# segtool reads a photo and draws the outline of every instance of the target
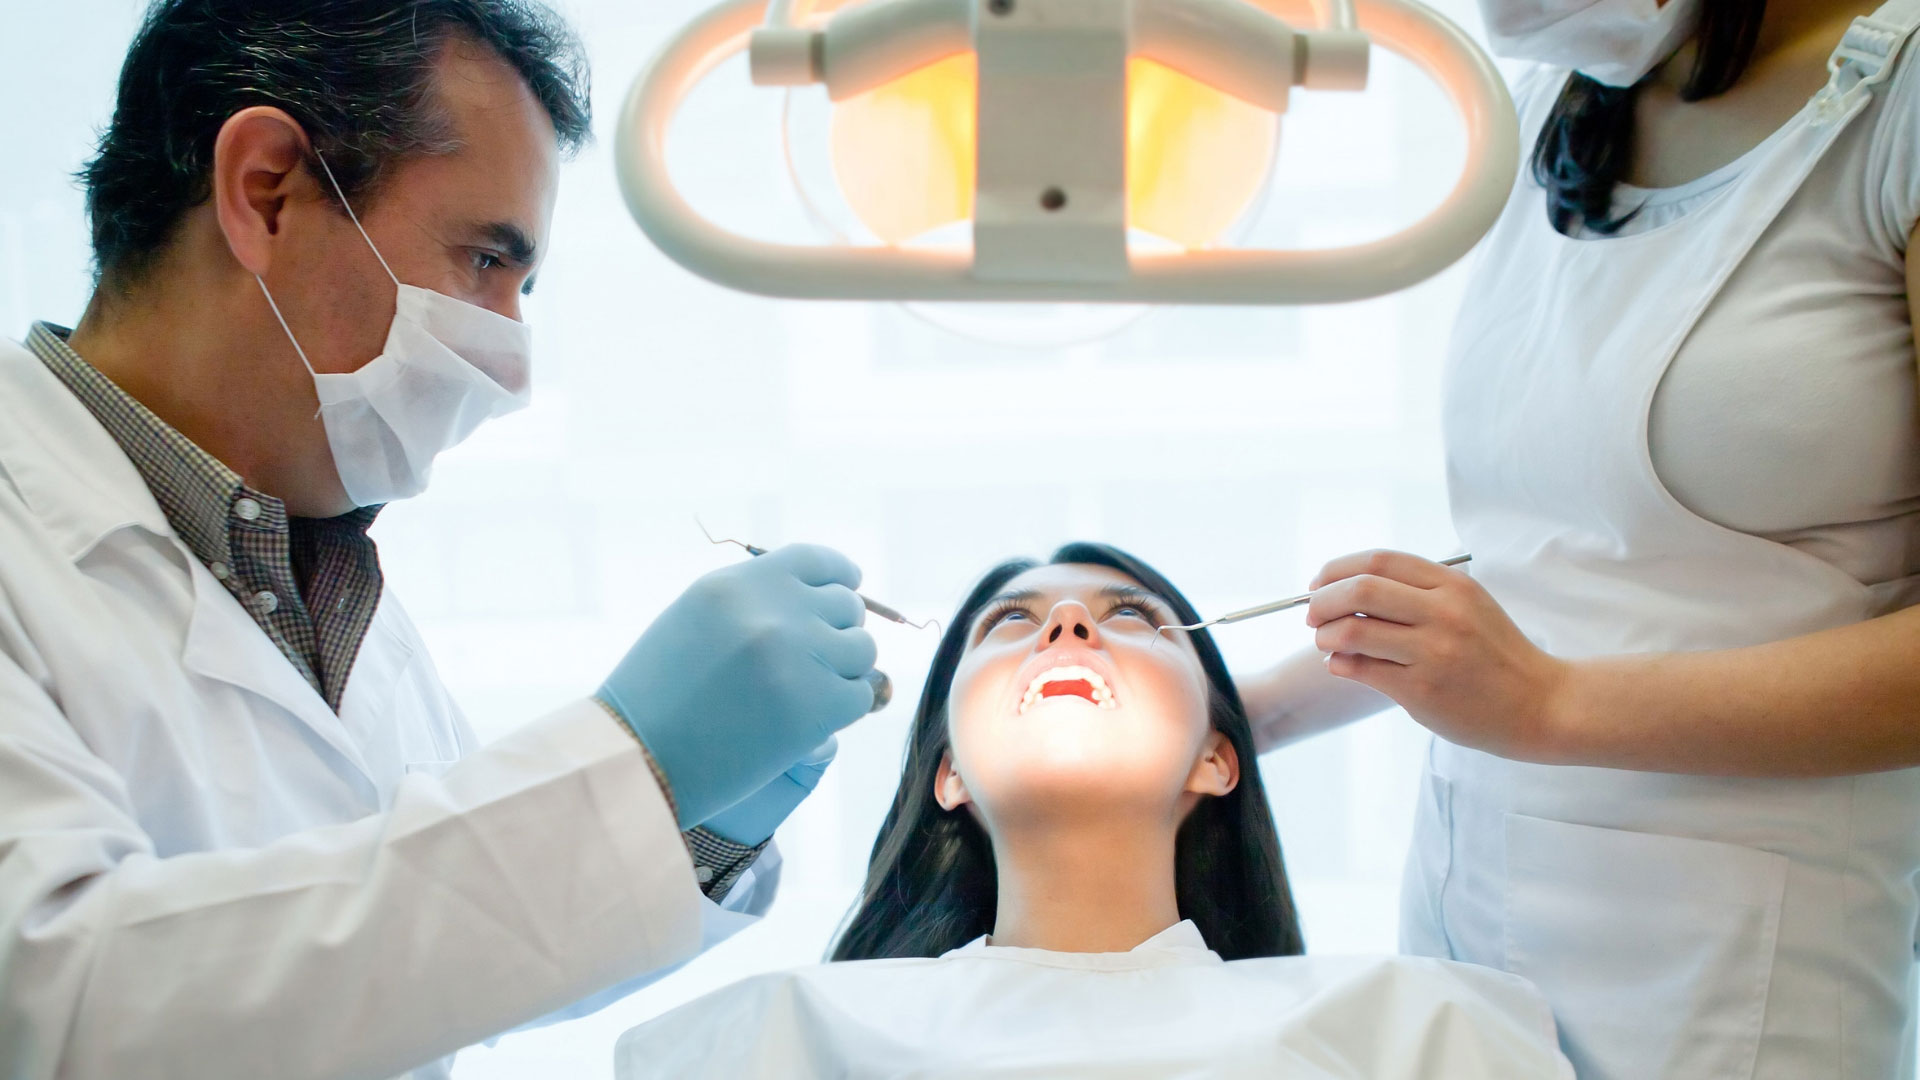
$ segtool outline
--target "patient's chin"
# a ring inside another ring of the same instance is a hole
[[[1167,762],[1146,762],[1117,753],[1083,749],[1055,754],[1031,752],[1016,763],[1003,763],[1003,768],[968,780],[975,805],[987,824],[1019,825],[1039,822],[1121,820],[1132,822],[1167,820],[1179,810],[1188,766]]]

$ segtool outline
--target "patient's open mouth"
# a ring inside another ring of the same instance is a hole
[[[1029,685],[1019,706],[1019,712],[1023,713],[1043,699],[1061,697],[1076,697],[1102,708],[1114,708],[1114,695],[1101,674],[1081,666],[1059,666],[1040,673]]]

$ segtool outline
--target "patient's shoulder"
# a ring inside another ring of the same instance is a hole
[[[1365,1001],[1384,1016],[1397,1016],[1404,1026],[1417,1026],[1465,1011],[1521,1040],[1557,1041],[1555,1020],[1543,995],[1530,981],[1518,975],[1490,967],[1427,957],[1392,955],[1331,955],[1237,960],[1224,966],[1237,977],[1268,983],[1276,993],[1298,995],[1294,1012],[1303,1017],[1340,1016],[1342,1002]]]
[[[1433,985],[1504,986],[1526,993],[1537,993],[1530,982],[1518,975],[1485,966],[1422,956],[1364,954],[1338,955],[1334,954],[1248,959],[1229,962],[1226,968],[1238,974],[1279,982],[1303,984],[1366,982],[1402,982],[1412,985]]]
[[[833,964],[756,976],[669,1013],[624,1035],[616,1054],[622,1079],[705,1076],[758,1080],[912,1075],[1106,1077],[1121,1063],[1151,1060],[1210,1077],[1271,1076],[1273,1062],[1335,1048],[1344,1066],[1324,1076],[1400,1080],[1458,1074],[1470,1065],[1485,1076],[1566,1077],[1546,1005],[1525,981],[1504,973],[1440,961],[1398,957],[1298,957],[1109,970],[1078,969],[949,957]],[[1433,1072],[1436,1044],[1450,1056]]]

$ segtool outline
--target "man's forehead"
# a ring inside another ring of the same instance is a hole
[[[535,262],[546,234],[557,192],[560,147],[549,115],[515,69],[488,48],[456,37],[446,46],[436,64],[431,106],[438,111],[454,146],[449,153],[413,155],[396,165],[393,190],[411,205],[408,210],[420,223],[434,222],[430,230],[453,242],[486,246],[525,263]]]
[[[490,47],[458,32],[449,36],[435,60],[431,90],[435,104],[463,129],[462,138],[478,137],[494,129],[496,124],[512,122],[530,123],[557,149],[557,137],[549,114],[519,71]]]

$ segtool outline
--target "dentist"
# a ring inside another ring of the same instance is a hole
[[[1325,568],[1308,619],[1320,647],[1250,682],[1246,699],[1274,746],[1397,702],[1436,733],[1422,787],[1402,902],[1405,949],[1500,967],[1532,979],[1553,1004],[1569,1056],[1585,1080],[1880,1080],[1914,1075],[1914,956],[1920,904],[1920,393],[1916,392],[1913,237],[1920,214],[1920,3],[1822,0],[1481,0],[1496,50],[1544,62],[1514,94],[1535,155],[1483,250],[1453,337],[1445,385],[1445,433],[1455,526],[1476,558],[1472,577],[1392,552],[1350,556]]]
[[[158,0],[126,57],[115,115],[85,176],[100,284],[77,329],[37,324],[24,344],[0,343],[0,1072],[9,1077],[444,1077],[458,1047],[563,1009],[587,1009],[699,951],[723,899],[736,908],[764,908],[774,881],[765,841],[820,775],[835,733],[872,707],[874,643],[862,628],[857,568],[824,548],[789,548],[702,578],[649,627],[596,694],[480,749],[382,575],[368,529],[382,504],[421,492],[436,454],[528,400],[530,337],[518,316],[548,236],[560,158],[589,135],[584,65],[570,32],[545,10],[514,0]]]

